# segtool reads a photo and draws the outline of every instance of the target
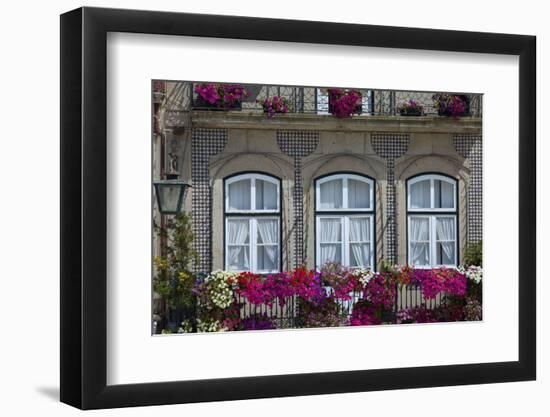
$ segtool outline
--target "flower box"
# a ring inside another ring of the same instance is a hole
[[[199,110],[242,110],[242,100],[248,97],[248,93],[244,86],[237,84],[203,83],[201,84],[196,84],[194,88],[195,95],[193,101],[193,108]]]
[[[339,118],[344,118],[351,117],[353,114],[358,115],[362,113],[362,94],[356,90],[347,90],[331,88],[332,89],[328,89],[328,101],[329,113]]]
[[[411,99],[406,102],[405,102],[398,108],[400,116],[411,117],[409,116],[416,117],[421,116],[424,114],[424,110],[422,105],[421,105],[416,101]]]
[[[242,102],[240,101],[224,106],[220,104],[216,103],[211,103],[206,101],[202,97],[198,96],[193,99],[193,104],[192,106],[194,110],[222,111],[233,110],[238,111],[242,110]]]
[[[433,97],[434,101],[434,106],[437,110],[439,116],[452,117],[457,118],[462,117],[466,117],[471,115],[470,110],[470,99],[468,95],[435,94]]]
[[[334,100],[331,100],[329,97],[329,113],[332,114],[336,114]],[[362,104],[358,104],[358,105],[354,107],[353,114],[358,115],[362,114]]]

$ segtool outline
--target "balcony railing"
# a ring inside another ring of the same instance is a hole
[[[242,84],[249,94],[237,108],[224,110],[229,111],[239,111],[253,113],[263,113],[263,106],[257,101],[276,96],[285,98],[289,105],[289,113],[323,115],[329,115],[329,96],[326,88],[284,86],[274,85]],[[362,95],[361,113],[353,117],[392,116],[400,116],[399,108],[403,103],[413,100],[423,107],[423,115],[432,116],[439,114],[433,100],[434,92],[425,92],[367,89],[354,89]],[[179,125],[185,120],[185,115],[193,110],[208,110],[205,106],[197,103],[197,94],[194,90],[195,83],[189,82],[177,82],[163,88],[159,83],[155,83],[154,97],[164,93],[164,117],[167,125]],[[468,117],[482,117],[482,94],[466,94],[469,100],[469,112]]]
[[[241,320],[250,319],[266,319],[273,323],[277,329],[310,327],[301,322],[305,319],[300,313],[298,296],[285,297],[283,304],[277,298],[270,304],[253,304],[243,297],[235,295],[235,302],[239,307],[239,316]],[[434,298],[426,298],[418,285],[409,284],[409,285],[396,286],[395,297],[393,305],[389,310],[385,311],[383,319],[386,324],[396,324],[398,311],[422,306],[430,310],[446,305],[447,296],[441,292]],[[183,320],[189,320],[194,323],[197,318],[197,306],[201,304],[201,300],[196,297],[195,307],[183,309],[179,308],[170,310],[167,326],[170,330],[175,332]],[[349,320],[352,315],[355,304],[363,298],[363,293],[359,291],[353,291],[348,299],[337,299],[340,313]],[[330,287],[326,287],[327,292],[333,291]]]

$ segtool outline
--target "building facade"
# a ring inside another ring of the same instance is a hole
[[[434,111],[430,93],[417,93],[424,100],[425,115],[415,117],[398,115],[397,106],[413,93],[364,90],[362,114],[342,119],[330,115],[321,89],[297,87],[252,86],[254,98],[263,97],[275,88],[284,88],[288,97],[297,104],[292,111],[269,118],[251,99],[238,109],[217,111],[194,108],[193,82],[156,82],[154,86],[153,179],[160,179],[168,172],[176,172],[193,186],[184,202],[184,210],[191,214],[194,234],[194,246],[199,256],[195,271],[229,270],[265,273],[290,270],[301,265],[317,269],[327,261],[336,261],[346,266],[379,269],[383,260],[395,264],[409,264],[418,267],[459,266],[466,244],[482,240],[482,137],[481,96],[471,96],[469,116],[457,118],[440,116]],[[155,221],[162,222],[160,214],[154,210]],[[156,252],[161,250],[158,240],[154,246]]]

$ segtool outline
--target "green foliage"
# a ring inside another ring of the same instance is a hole
[[[158,293],[165,301],[167,305],[172,308],[181,307],[191,307],[194,302],[194,297],[192,292],[195,280],[193,274],[189,271],[192,264],[198,262],[198,257],[192,246],[194,237],[191,226],[190,216],[186,213],[180,213],[167,223],[165,228],[157,227],[157,232],[160,238],[166,240],[165,255],[155,257],[154,262],[156,269],[156,274],[153,280],[154,291]]]
[[[389,260],[385,259],[381,259],[380,262],[380,272],[383,273],[395,272],[395,268],[394,266]]]
[[[482,241],[480,241],[470,244],[466,247],[464,255],[464,265],[467,267],[472,265],[482,267]]]

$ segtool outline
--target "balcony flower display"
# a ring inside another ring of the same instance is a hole
[[[361,281],[361,275],[359,272],[353,273],[354,271],[346,269],[336,262],[327,262],[321,269],[320,274],[323,285],[331,288],[334,298],[345,300],[351,300],[353,291],[361,291],[363,285]]]
[[[348,326],[348,319],[337,299],[330,295],[316,303],[313,303],[302,300],[299,304],[300,321],[301,321],[300,325],[307,328],[332,327]]]
[[[356,90],[347,90],[339,88],[328,88],[329,104],[329,112],[338,118],[348,118],[355,114],[360,114],[362,111],[362,94]]]
[[[265,330],[276,329],[275,325],[272,320],[264,314],[257,317],[249,317],[242,320],[242,330]]]
[[[364,300],[357,302],[354,306],[352,314],[350,318],[350,325],[354,326],[377,325],[382,324],[382,320],[380,310],[369,302]]]
[[[342,267],[339,263],[331,262],[323,266],[319,271],[300,267],[291,271],[264,275],[248,272],[215,271],[197,278],[194,290],[197,300],[197,315],[195,319],[181,324],[179,331],[186,333],[194,330],[202,332],[272,329],[289,326],[283,325],[276,311],[295,311],[294,316],[284,318],[293,322],[292,327],[328,327],[378,325],[384,323],[420,323],[481,320],[481,289],[482,271],[479,267],[417,269],[410,266],[387,266],[380,272],[373,272],[368,269]],[[399,290],[417,289],[423,297],[420,304],[404,306],[398,303]],[[442,301],[434,304],[437,296]]]
[[[425,113],[424,112],[423,106],[419,104],[416,100],[411,99],[401,104],[402,105],[398,107],[399,114],[402,116],[421,116]]]
[[[466,320],[471,321],[478,321],[482,320],[482,308],[481,304],[477,299],[468,297],[466,301],[466,305],[464,307],[464,316]]]
[[[290,108],[290,104],[286,98],[277,96],[267,97],[256,101],[262,106],[264,113],[266,113],[268,118],[273,118],[275,114],[285,114],[289,112]]]
[[[413,278],[413,283],[417,284],[421,289],[423,296],[428,299],[433,299],[439,294],[443,292],[450,295],[460,297],[464,297],[466,293],[467,280],[466,275],[457,270],[441,267],[443,268],[429,269],[419,269],[415,270]]]
[[[248,96],[248,92],[242,85],[238,84],[203,83],[195,84],[194,90],[197,94],[197,98],[194,105],[199,108],[205,108],[225,110],[241,108],[242,100]]]
[[[468,115],[470,110],[469,99],[468,95],[453,95],[440,93],[433,96],[434,106],[437,110],[440,116],[449,116],[457,119],[460,117]]]

